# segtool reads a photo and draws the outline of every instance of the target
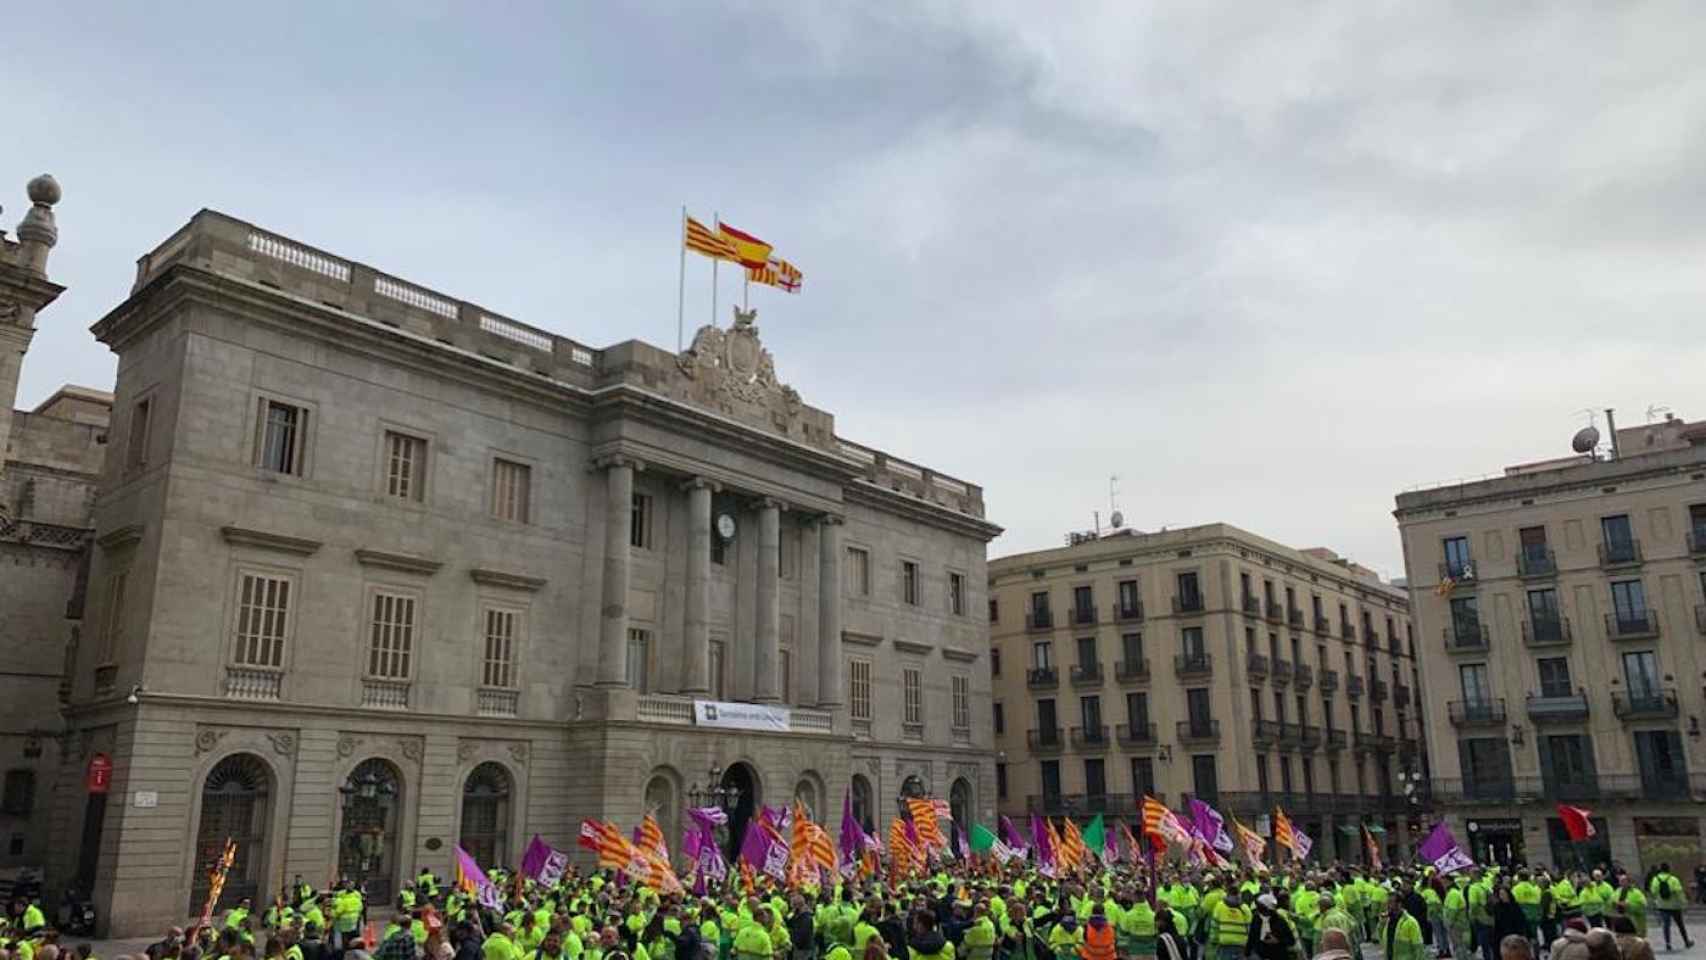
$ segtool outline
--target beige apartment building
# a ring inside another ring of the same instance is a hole
[[[1316,858],[1361,859],[1360,825],[1383,837],[1389,855],[1407,855],[1424,806],[1410,788],[1428,772],[1418,733],[1424,717],[1407,594],[1326,549],[1296,550],[1222,523],[1154,533],[1123,529],[1075,537],[1067,547],[997,558],[989,562],[989,612],[998,805],[1005,815],[1132,816],[1145,793],[1183,810],[1194,794],[1261,831],[1270,829],[1268,813],[1278,804],[1317,842]]]
[[[1706,752],[1700,732],[1706,693],[1706,424],[1671,420],[1613,431],[1612,451],[1510,467],[1499,477],[1399,494],[1395,501],[1422,653],[1423,679],[1444,707],[1429,711],[1427,732],[1434,761],[1433,798],[1479,857],[1570,865],[1608,860],[1651,868],[1664,860],[1685,877],[1701,858],[1701,802],[1706,800]],[[1591,844],[1572,849],[1555,810],[1559,801],[1592,809],[1598,832]],[[1599,438],[1578,435],[1583,451]]]
[[[89,888],[111,936],[154,933],[202,906],[208,864],[229,837],[239,845],[224,899],[265,898],[297,874],[316,885],[351,877],[382,904],[423,867],[448,876],[456,844],[488,863],[513,863],[533,832],[569,850],[584,816],[631,825],[653,810],[674,844],[686,803],[721,803],[731,811],[731,847],[758,804],[801,803],[833,823],[845,791],[872,826],[908,794],[945,797],[961,821],[995,814],[985,592],[985,545],[995,534],[979,487],[838,436],[833,418],[780,379],[751,312],[701,329],[679,353],[632,340],[597,349],[210,210],[201,212],[137,262],[132,294],[93,326],[95,338],[119,356],[110,427],[89,432],[99,456],[65,446],[69,469],[92,459],[83,518],[64,520],[88,561],[35,564],[57,596],[87,589],[88,628],[39,637],[0,616],[0,645],[57,650],[43,710],[58,722],[55,755],[41,758],[48,893]],[[45,280],[45,247],[25,247],[19,284],[0,287],[0,312],[21,286],[29,309],[17,331],[0,327],[22,356],[36,312],[59,289]],[[0,527],[49,531],[48,484],[27,500],[8,463]],[[66,399],[37,417],[0,418],[31,445]],[[0,531],[0,562],[15,550]]]

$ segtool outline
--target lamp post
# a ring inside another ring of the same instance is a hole
[[[713,763],[708,769],[704,783],[692,786],[687,793],[689,803],[694,807],[714,807],[726,811],[732,811],[741,804],[741,790],[737,787],[722,784],[723,771]]]

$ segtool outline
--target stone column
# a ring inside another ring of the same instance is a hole
[[[755,628],[755,672],[754,701],[761,703],[775,703],[781,699],[778,672],[779,656],[779,556],[781,503],[766,498],[758,507],[757,570]]]
[[[842,545],[842,518],[831,515],[822,518],[819,524],[818,629],[819,639],[818,666],[818,706],[832,708],[842,703],[841,615],[842,567],[844,552]]]
[[[702,695],[709,693],[709,587],[712,541],[712,496],[715,485],[702,478],[695,478],[685,485],[688,497],[688,554],[686,566],[686,584],[683,651],[682,689],[684,693]]]
[[[635,464],[630,459],[612,458],[605,463],[607,491],[605,540],[597,678],[598,686],[617,687],[626,685],[626,652],[628,621],[626,609],[630,583],[630,532]]]

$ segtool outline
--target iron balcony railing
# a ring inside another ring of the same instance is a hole
[[[1609,540],[1601,543],[1598,550],[1600,566],[1605,567],[1621,567],[1641,564],[1643,556],[1639,539],[1630,538],[1625,540]]]
[[[1347,733],[1342,729],[1328,726],[1325,730],[1325,745],[1328,750],[1342,750],[1347,744]]]
[[[1270,621],[1276,623],[1282,622],[1284,618],[1284,607],[1278,600],[1268,600],[1265,605],[1266,611],[1266,618]]]
[[[1376,628],[1370,626],[1365,629],[1365,644],[1371,650],[1379,651],[1380,646],[1380,634]]]
[[[1070,681],[1075,686],[1100,686],[1103,680],[1102,666],[1100,662],[1074,664],[1070,669]]]
[[[1248,652],[1246,658],[1246,673],[1253,678],[1261,678],[1269,675],[1269,661],[1265,655],[1253,652]]]
[[[1648,609],[1636,611],[1623,611],[1605,614],[1606,636],[1613,640],[1634,639],[1649,639],[1657,637],[1660,633],[1659,621],[1655,610]]]
[[[1253,723],[1253,739],[1256,745],[1276,745],[1280,738],[1282,724],[1277,721],[1260,719],[1255,719]]]
[[[1202,613],[1204,609],[1204,600],[1201,592],[1194,594],[1178,595],[1172,596],[1172,611],[1176,614],[1189,614]]]
[[[1307,750],[1312,750],[1320,746],[1322,739],[1322,732],[1319,726],[1311,724],[1294,725],[1297,732],[1297,742],[1300,747]]]
[[[1443,628],[1444,645],[1448,652],[1484,652],[1490,648],[1490,635],[1488,627],[1481,623],[1479,618],[1459,618],[1451,626]]]
[[[1134,600],[1129,603],[1115,601],[1112,612],[1115,622],[1123,622],[1140,621],[1145,619],[1143,603],[1139,600]]]
[[[1294,666],[1294,685],[1299,690],[1307,690],[1313,686],[1314,676],[1313,668],[1307,664],[1299,663]]]
[[[1202,677],[1210,675],[1212,671],[1212,656],[1205,652],[1175,654],[1175,673],[1180,678]]]
[[[1412,689],[1407,685],[1399,683],[1395,685],[1393,689],[1393,698],[1395,706],[1401,709],[1408,707],[1412,701]]]
[[[1572,641],[1572,634],[1570,624],[1567,618],[1559,616],[1525,619],[1521,625],[1523,643],[1530,647],[1547,647],[1569,645]]]
[[[1151,676],[1148,658],[1140,658],[1135,660],[1121,660],[1116,662],[1116,680],[1120,682],[1147,681]]]
[[[1073,746],[1080,749],[1093,748],[1105,748],[1109,743],[1108,727],[1104,725],[1071,727],[1070,738]]]
[[[1043,689],[1057,687],[1059,682],[1058,669],[1051,667],[1034,667],[1027,670],[1027,686],[1032,689]]]
[[[1026,630],[1031,631],[1041,631],[1052,630],[1054,626],[1052,612],[1047,608],[1028,611],[1026,615]]]
[[[1319,635],[1324,636],[1330,635],[1331,631],[1331,626],[1330,621],[1327,617],[1320,615],[1314,615],[1314,632]]]
[[[1471,559],[1451,561],[1443,561],[1438,564],[1438,574],[1441,581],[1449,580],[1460,584],[1474,581],[1477,579],[1475,562]]]
[[[1176,739],[1181,743],[1217,743],[1220,738],[1220,726],[1218,720],[1209,719],[1179,720],[1176,725]]]
[[[1526,696],[1526,707],[1529,718],[1535,725],[1578,722],[1589,718],[1590,706],[1584,689],[1575,693],[1554,693],[1549,695],[1544,691],[1539,695],[1531,693]]]
[[[1272,661],[1270,674],[1272,682],[1275,686],[1285,686],[1289,684],[1292,678],[1293,666],[1289,660],[1277,659]]]
[[[1370,681],[1369,698],[1372,703],[1381,703],[1385,702],[1388,696],[1388,685],[1387,681],[1377,678],[1372,678]]]
[[[1606,774],[1591,770],[1562,770],[1555,768],[1541,770],[1541,775],[1495,777],[1482,779],[1436,778],[1430,782],[1432,797],[1444,804],[1473,803],[1488,800],[1501,800],[1510,802],[1572,800],[1630,801],[1647,799],[1694,800],[1706,801],[1706,774],[1684,775],[1655,770],[1632,774]]]
[[[1339,686],[1339,673],[1336,669],[1328,668],[1323,668],[1320,673],[1319,684],[1320,689],[1323,694],[1328,694],[1336,692]]]
[[[1293,607],[1287,609],[1287,620],[1288,624],[1291,628],[1300,630],[1304,628],[1305,624],[1305,615],[1302,609]]]
[[[1554,551],[1548,546],[1542,545],[1522,546],[1517,553],[1517,568],[1519,577],[1524,578],[1550,577],[1556,575],[1557,569]]]
[[[1154,722],[1133,724],[1129,723],[1119,724],[1116,732],[1118,740],[1122,745],[1135,746],[1152,745],[1156,743],[1157,737],[1157,728]]]
[[[1505,723],[1507,715],[1504,699],[1485,699],[1483,700],[1456,700],[1448,702],[1448,716],[1452,725],[1458,727],[1501,726]]]
[[[1064,744],[1062,729],[1057,726],[1053,727],[1034,728],[1027,731],[1027,744],[1032,751],[1056,751],[1061,749]]]
[[[1252,594],[1244,594],[1241,599],[1241,609],[1244,614],[1254,617],[1260,617],[1262,612],[1262,603],[1260,598]]]
[[[1341,635],[1343,639],[1354,642],[1357,638],[1357,630],[1355,626],[1347,621],[1341,622]]]
[[[1364,682],[1362,676],[1357,674],[1350,674],[1346,677],[1345,684],[1345,694],[1350,699],[1357,699],[1361,697],[1364,691]]]
[[[1613,691],[1612,696],[1614,714],[1620,719],[1627,720],[1674,719],[1680,714],[1675,688],[1660,688],[1632,689],[1625,691]]]
[[[1097,609],[1093,606],[1087,607],[1074,607],[1069,610],[1069,618],[1071,626],[1081,626],[1094,625],[1098,623]]]
[[[1141,798],[1130,794],[1088,793],[1060,794],[1027,795],[1026,812],[1050,816],[1092,815],[1100,813],[1132,814]]]

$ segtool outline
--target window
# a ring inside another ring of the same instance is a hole
[[[29,817],[33,810],[35,795],[35,771],[28,769],[13,769],[6,772],[4,780],[3,795],[0,795],[0,813],[16,817]]]
[[[1530,616],[1535,624],[1560,622],[1560,611],[1557,591],[1551,587],[1527,591],[1527,597]]]
[[[872,662],[867,659],[854,658],[849,661],[849,700],[850,718],[858,720],[870,720],[872,716],[871,705],[871,674]]]
[[[648,549],[652,546],[653,519],[652,515],[653,499],[650,495],[635,493],[632,498],[630,517],[630,529],[629,546],[635,548]]]
[[[1061,794],[1061,787],[1060,768],[1058,760],[1045,760],[1040,762],[1040,777],[1043,796],[1047,798],[1058,798]]]
[[[1617,515],[1602,518],[1602,534],[1608,549],[1615,552],[1620,547],[1626,548],[1632,546],[1634,540],[1632,525],[1627,515]]]
[[[1459,739],[1460,766],[1466,795],[1474,797],[1499,797],[1509,792],[1512,785],[1512,771],[1508,741],[1502,736],[1478,738]]]
[[[1208,689],[1202,688],[1194,688],[1186,690],[1187,702],[1187,718],[1194,729],[1202,730],[1207,728],[1212,722],[1210,693]]]
[[[1182,651],[1188,659],[1199,660],[1203,659],[1206,655],[1203,638],[1203,631],[1201,627],[1186,627],[1181,630],[1181,641]]]
[[[1542,770],[1548,794],[1563,793],[1573,788],[1579,791],[1596,787],[1591,745],[1587,737],[1575,734],[1541,736],[1539,743]]]
[[[1036,705],[1039,731],[1042,736],[1046,738],[1045,742],[1055,743],[1057,736],[1058,720],[1055,700],[1046,698],[1038,700]]]
[[[1241,571],[1239,575],[1240,581],[1240,597],[1246,600],[1253,597],[1252,578],[1248,572]]]
[[[1479,619],[1477,598],[1473,596],[1455,597],[1450,600],[1450,611],[1454,642],[1460,645],[1481,646],[1481,628]]]
[[[1473,566],[1467,537],[1459,536],[1443,539],[1443,549],[1445,560],[1445,573],[1448,578],[1455,580],[1473,576]]]
[[[499,458],[493,460],[491,512],[494,518],[521,523],[528,523],[530,519],[530,466]]]
[[[956,572],[948,572],[948,604],[950,613],[957,616],[964,615],[964,586],[965,580],[964,575]]]
[[[1074,621],[1081,624],[1093,622],[1094,614],[1094,604],[1092,588],[1088,586],[1078,586],[1073,588],[1073,605]]]
[[[1250,688],[1250,698],[1252,719],[1259,723],[1264,720],[1263,702],[1261,696],[1261,690],[1258,688]]]
[[[846,564],[847,592],[849,596],[866,597],[870,596],[871,573],[869,552],[863,548],[849,547],[846,550]]]
[[[1196,796],[1212,803],[1218,800],[1218,792],[1216,772],[1216,757],[1212,754],[1199,754],[1192,756],[1193,791]]]
[[[1282,725],[1287,722],[1286,700],[1283,691],[1273,691],[1273,698],[1275,713],[1275,720]]]
[[[918,569],[916,562],[902,560],[901,565],[901,601],[909,605],[919,605],[919,592]]]
[[[999,622],[999,607],[997,598],[991,597],[988,601],[989,622],[992,624]]]
[[[1298,694],[1295,699],[1296,715],[1296,722],[1300,724],[1305,724],[1308,722],[1307,699],[1306,695]]]
[[[1046,670],[1052,667],[1052,643],[1048,641],[1033,642],[1033,668],[1040,670]]]
[[[628,633],[626,651],[625,676],[628,686],[639,693],[650,693],[649,682],[649,632],[643,629],[629,628]]]
[[[384,435],[385,447],[386,479],[385,491],[390,497],[417,502],[423,501],[427,448],[427,443],[425,439],[393,431],[386,431]]]
[[[1095,695],[1080,697],[1081,725],[1087,733],[1093,733],[1098,731],[1102,725],[1102,716],[1100,708],[1100,697]]]
[[[1001,673],[1001,652],[999,648],[995,648],[990,651],[989,658],[991,677],[999,677]]]
[[[1084,760],[1085,792],[1090,797],[1106,797],[1106,784],[1105,761],[1099,758],[1093,758]]]
[[[1178,597],[1180,608],[1186,611],[1202,610],[1202,598],[1197,574],[1193,572],[1182,572],[1177,575]]]
[[[1648,700],[1656,698],[1660,695],[1659,673],[1655,655],[1651,650],[1623,653],[1622,660],[1625,683],[1629,695],[1632,700]]]
[[[137,402],[132,409],[127,442],[125,463],[127,470],[139,470],[145,467],[148,461],[147,450],[150,438],[152,397]]]
[[[1003,762],[996,764],[996,776],[998,797],[1004,799],[1008,796],[1008,785],[1007,764]]]
[[[514,685],[514,660],[518,614],[513,611],[487,608],[484,619],[482,684],[487,687],[508,688]]]
[[[1464,664],[1459,667],[1461,689],[1464,702],[1472,704],[1486,704],[1490,702],[1491,696],[1487,664]]]
[[[287,577],[245,573],[240,574],[234,658],[235,664],[269,668],[282,668],[284,647],[291,608],[291,582]]]
[[[1134,797],[1140,799],[1145,796],[1152,795],[1156,792],[1155,783],[1154,762],[1152,757],[1132,757],[1130,763]]]
[[[370,629],[369,659],[367,669],[368,677],[403,680],[411,676],[412,644],[416,610],[416,601],[414,597],[380,591],[374,593]]]
[[[1004,705],[999,700],[992,703],[992,713],[993,731],[996,735],[1003,734],[1005,729],[1004,714]]]
[[[1301,760],[1301,770],[1305,794],[1313,795],[1315,791],[1314,758],[1309,756],[1303,756]]]
[[[1280,776],[1280,787],[1283,794],[1290,795],[1294,789],[1292,757],[1281,754],[1278,759],[1278,765]]]
[[[923,725],[921,672],[913,668],[905,668],[903,672],[903,688],[904,724],[911,726],[919,726]]]
[[[1097,665],[1097,650],[1095,636],[1079,637],[1076,642],[1078,665],[1082,668],[1089,668]]]
[[[309,414],[304,408],[272,400],[261,400],[260,404],[261,426],[257,455],[257,466],[266,471],[287,475],[300,476],[304,474],[307,421]]]
[[[1123,659],[1127,664],[1134,665],[1140,664],[1144,661],[1143,648],[1143,639],[1141,633],[1129,633],[1121,635],[1121,650]]]
[[[1139,607],[1138,584],[1137,580],[1123,580],[1118,583],[1117,590],[1117,601],[1121,617],[1133,617]]]
[[[1541,697],[1565,697],[1573,694],[1568,658],[1558,658],[1542,658],[1537,661],[1539,676]]]
[[[1126,695],[1127,713],[1131,731],[1134,736],[1146,736],[1149,723],[1148,698],[1146,693],[1140,692],[1133,692]]]
[[[1319,595],[1312,595],[1311,599],[1313,619],[1318,623],[1324,619],[1324,610],[1322,597]]]
[[[969,678],[962,675],[956,675],[951,678],[952,698],[952,712],[953,728],[961,730],[969,729],[970,725]]]
[[[1647,627],[1648,612],[1642,580],[1612,582],[1611,591],[1617,624],[1620,629],[1629,632],[1639,632]]]
[[[726,700],[726,672],[725,668],[726,656],[726,646],[724,641],[718,640],[712,640],[709,644],[709,676],[711,692],[714,699],[719,701]]]
[[[1649,797],[1675,797],[1687,800],[1689,789],[1686,763],[1679,732],[1674,730],[1636,731],[1634,737],[1638,766],[1642,780],[1643,790]]]
[[[104,654],[101,658],[101,665],[115,663],[125,646],[125,629],[126,595],[128,575],[127,571],[120,571],[109,576],[107,580],[107,591],[106,628],[104,632]]]

